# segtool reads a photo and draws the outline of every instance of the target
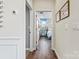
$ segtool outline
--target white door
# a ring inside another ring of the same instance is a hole
[[[25,1],[23,0],[0,0],[0,59],[25,59]]]
[[[27,50],[30,49],[30,10],[26,5],[26,40],[27,38],[26,43],[26,48]]]

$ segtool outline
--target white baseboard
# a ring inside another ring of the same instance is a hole
[[[26,48],[26,52],[27,50],[30,51],[30,48]]]
[[[31,52],[35,50],[37,49],[35,48],[31,48],[33,49],[27,48],[26,49],[26,50],[31,51]]]
[[[62,59],[61,58],[59,54],[55,48],[52,50],[54,50],[58,58],[58,59]]]
[[[32,49],[29,50],[32,51],[36,50],[36,48],[32,48]]]

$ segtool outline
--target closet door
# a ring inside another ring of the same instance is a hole
[[[30,48],[30,10],[26,5],[26,23],[27,21],[26,26],[26,49],[29,50]]]
[[[25,0],[0,0],[0,59],[25,59]]]

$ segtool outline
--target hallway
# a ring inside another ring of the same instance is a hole
[[[27,59],[58,59],[55,53],[56,52],[50,49],[50,45],[51,41],[46,38],[45,39],[44,37],[40,39],[38,45],[37,46],[37,50],[35,50],[32,52],[31,52],[27,55]]]
[[[79,7],[77,7],[79,4],[79,0],[0,0],[0,59],[79,59]]]
[[[25,18],[27,18],[26,21],[27,19],[26,23],[27,21],[26,26],[27,24],[26,28],[27,32],[26,30],[26,55],[27,53],[26,58],[29,59],[79,59],[79,46],[78,48],[79,42],[79,12],[78,14],[79,10],[79,7],[76,6],[79,4],[79,0],[28,0],[25,2],[27,2],[26,4],[28,11],[26,10],[27,17]],[[48,36],[51,36],[51,42],[49,41],[45,38],[40,39],[40,37],[46,37],[46,36],[48,32],[50,33],[51,31],[51,35]]]

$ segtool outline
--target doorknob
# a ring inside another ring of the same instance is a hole
[[[12,11],[14,15],[15,14],[18,12],[15,10]]]
[[[31,33],[30,31],[29,34]]]

